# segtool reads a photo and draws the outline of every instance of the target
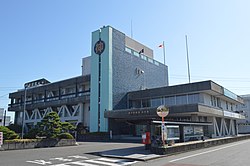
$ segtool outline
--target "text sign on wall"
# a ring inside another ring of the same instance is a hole
[[[0,147],[3,143],[3,132],[0,132]]]

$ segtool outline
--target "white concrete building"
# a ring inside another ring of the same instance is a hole
[[[239,133],[243,134],[244,133],[250,133],[250,94],[246,95],[242,95],[241,97],[243,98],[244,102],[244,104],[237,105],[237,111],[241,114],[245,116],[245,119],[240,120],[236,121],[238,122],[238,125]]]

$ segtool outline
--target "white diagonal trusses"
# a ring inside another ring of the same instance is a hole
[[[50,107],[44,108],[46,109],[40,109],[40,110],[37,108],[30,111],[32,112],[29,112],[25,111],[25,127],[27,130],[27,124],[33,123],[33,125],[35,125],[39,122],[49,113],[55,111],[59,116],[62,122],[68,121],[71,122],[71,121],[77,124],[81,122],[83,122],[83,107],[83,103],[79,103],[75,105],[63,105],[59,107],[54,108]],[[88,111],[87,109],[86,111]]]
[[[238,134],[236,132],[236,126],[235,126],[236,124],[234,120],[232,119],[228,119],[216,117],[213,117],[214,134],[216,138],[217,137],[230,136]],[[218,125],[219,123],[220,125],[220,126]],[[228,122],[230,123],[227,123]]]

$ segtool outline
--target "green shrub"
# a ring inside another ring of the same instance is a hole
[[[25,143],[36,142],[40,140],[38,139],[14,139],[12,140],[6,140],[5,143]]]
[[[4,126],[0,126],[0,132],[3,132],[3,136],[4,140],[18,139],[19,138],[18,134],[17,134],[13,131]]]
[[[36,127],[33,128],[28,131],[29,132],[25,134],[24,137],[24,138],[29,139],[35,139],[37,136],[39,132],[39,129]]]
[[[21,133],[22,131],[22,126],[20,125],[15,124],[11,124],[8,126],[6,127],[13,131],[17,133]]]
[[[59,139],[74,139],[74,137],[69,133],[62,133],[57,136]]]

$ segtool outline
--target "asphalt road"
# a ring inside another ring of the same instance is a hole
[[[148,165],[159,166],[249,166],[250,164],[250,140],[243,140],[245,141],[233,142],[235,143],[226,144],[219,146],[192,151],[186,153],[182,153],[177,155],[169,156],[162,158],[145,162],[143,163],[136,163],[133,165],[140,166]]]
[[[127,166],[125,165],[142,166],[148,165],[155,166],[250,166],[250,140],[241,141],[214,147],[197,150],[152,160],[146,162],[111,158],[103,157],[93,154],[93,152],[97,152],[109,150],[138,147],[143,145],[139,144],[121,143],[98,143],[90,142],[82,143],[78,146],[48,148],[30,149],[22,150],[4,151],[0,151],[0,166],[69,166]]]
[[[119,159],[115,159],[107,158],[99,156],[92,154],[92,152],[96,152],[108,150],[113,149],[117,149],[135,147],[141,146],[141,144],[135,144],[127,143],[129,144],[119,143],[105,143],[85,142],[87,143],[82,143],[78,146],[61,147],[49,148],[42,148],[32,149],[20,150],[4,151],[0,151],[0,166],[59,166],[95,166],[102,165],[111,166],[130,165],[136,162],[134,161],[125,160]]]

